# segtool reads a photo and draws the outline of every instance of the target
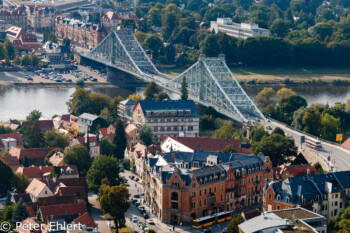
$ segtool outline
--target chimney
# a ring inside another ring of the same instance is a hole
[[[39,166],[39,169],[42,170],[42,166]]]
[[[171,155],[172,163],[175,163],[175,153],[172,153]]]
[[[53,177],[53,183],[56,183],[56,177]]]
[[[307,168],[307,176],[311,175],[310,174],[310,170],[311,169]]]

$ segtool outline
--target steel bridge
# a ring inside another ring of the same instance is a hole
[[[133,30],[124,28],[117,31],[113,31],[100,42],[96,47],[86,54],[81,54],[81,56],[104,64],[135,76],[147,82],[153,81],[163,88],[174,93],[180,94],[181,84],[185,76],[188,88],[189,98],[205,106],[210,106],[226,116],[239,122],[246,122],[254,118],[265,119],[263,115],[239,84],[227,66],[225,60],[224,56],[215,57],[209,57],[201,56],[197,62],[177,77],[170,77],[160,72],[151,61],[134,35]]]

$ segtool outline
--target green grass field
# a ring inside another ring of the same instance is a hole
[[[283,83],[285,79],[289,79],[296,83],[305,83],[309,82],[324,83],[330,83],[336,80],[350,81],[350,68],[313,68],[291,67],[274,67],[264,68],[256,67],[240,68],[234,67],[236,68],[231,68],[231,72],[234,74],[238,81],[246,82],[254,79],[256,81],[262,83]],[[159,70],[171,76],[176,76],[182,73],[186,68],[176,68],[172,69]]]

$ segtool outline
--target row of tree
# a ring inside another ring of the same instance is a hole
[[[346,132],[350,129],[350,99],[345,103],[337,103],[330,107],[328,104],[314,104],[308,107],[305,99],[298,95],[292,90],[285,88],[278,90],[277,93],[271,88],[265,88],[256,96],[255,101],[265,115],[281,121],[298,129],[330,141],[335,141],[337,133]]]

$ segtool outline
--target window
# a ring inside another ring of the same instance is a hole
[[[193,126],[188,126],[188,131],[193,131]]]
[[[191,204],[191,208],[196,208],[196,202],[194,200]]]
[[[277,210],[280,210],[280,206],[278,204],[277,206]]]
[[[290,202],[290,198],[288,196],[286,199],[287,204],[288,203]]]
[[[281,200],[281,196],[279,195],[277,195],[277,200]]]
[[[204,194],[207,194],[207,189],[204,189]]]
[[[204,205],[208,204],[207,203],[207,199],[204,199]]]
[[[178,193],[176,192],[172,192],[171,195],[171,208],[174,209],[178,209]]]
[[[202,202],[203,201],[199,200],[199,206],[202,206]]]
[[[202,194],[202,190],[199,190],[199,196],[203,195]]]
[[[223,201],[223,195],[221,195],[221,201]]]
[[[223,184],[221,184],[221,190],[223,190]]]
[[[268,195],[269,200],[270,199],[272,199],[272,196],[270,192]]]
[[[196,192],[191,192],[191,197],[195,197],[196,196]]]
[[[216,192],[216,187],[214,187],[214,192]]]

